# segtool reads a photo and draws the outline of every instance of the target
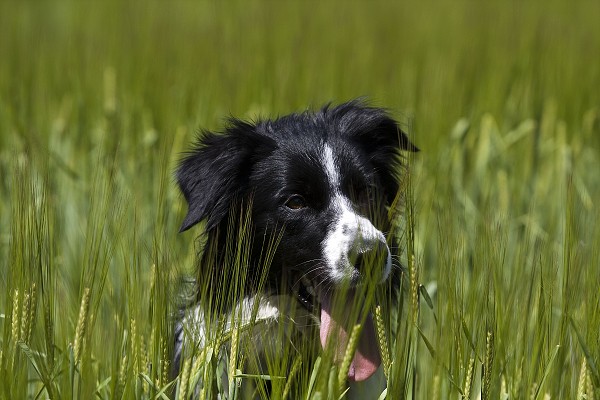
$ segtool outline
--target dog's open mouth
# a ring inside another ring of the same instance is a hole
[[[295,293],[299,302],[309,311],[320,317],[320,339],[323,350],[332,345],[335,362],[341,362],[345,354],[349,339],[353,328],[349,322],[351,310],[354,305],[363,303],[356,298],[357,290],[351,289],[345,291],[344,303],[348,305],[344,307],[333,307],[333,299],[336,294],[335,289],[327,290],[321,290],[305,277],[299,280]],[[348,373],[348,380],[359,381],[366,380],[376,372],[381,363],[381,357],[378,347],[376,333],[372,316],[370,312],[365,317],[356,349]]]

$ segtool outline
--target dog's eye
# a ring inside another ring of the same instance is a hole
[[[299,195],[293,195],[286,201],[285,206],[293,210],[298,210],[306,207],[306,203],[303,197]]]

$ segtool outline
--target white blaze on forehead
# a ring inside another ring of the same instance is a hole
[[[338,169],[336,165],[331,147],[327,144],[324,145],[323,162],[324,166],[327,177],[332,188],[336,191],[338,191],[339,179],[339,174]]]
[[[360,254],[376,248],[382,244],[387,248],[385,237],[368,219],[355,212],[349,199],[340,192],[340,171],[335,161],[333,151],[328,144],[324,144],[322,161],[332,192],[331,206],[334,211],[334,220],[323,242],[323,255],[327,262],[328,272],[331,279],[338,282],[350,276],[354,271],[354,266],[349,258],[351,253]],[[391,269],[391,256],[388,248],[388,253],[382,279],[386,279]]]

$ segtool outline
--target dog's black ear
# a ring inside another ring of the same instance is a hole
[[[232,118],[224,132],[219,134],[208,132],[201,134],[195,146],[180,163],[176,173],[177,182],[188,204],[188,212],[180,228],[181,233],[203,220],[207,221],[206,230],[211,230],[221,222],[227,215],[232,203],[235,199],[240,200],[249,192],[248,182],[255,160],[269,152],[275,147],[275,143],[272,139],[257,132],[256,126]]]
[[[376,115],[375,123],[372,128],[359,135],[362,139],[362,144],[367,151],[370,157],[370,161],[376,170],[385,192],[385,196],[388,206],[392,204],[398,192],[401,175],[403,173],[406,159],[402,152],[418,152],[419,150],[409,139],[406,133],[399,127],[397,122],[381,110],[377,110]]]
[[[367,106],[360,100],[356,100],[341,105],[331,110],[334,115],[338,130],[347,134],[357,144],[362,148],[376,171],[383,186],[388,204],[391,204],[396,196],[399,186],[399,175],[402,171],[405,159],[401,152],[418,152],[419,150],[409,139],[407,134],[401,129],[396,121],[389,115],[385,109]]]
[[[401,129],[396,121],[390,117],[382,109],[368,109],[369,113],[368,123],[363,125],[361,129],[357,129],[354,134],[355,138],[360,141],[362,146],[369,153],[375,156],[379,154],[383,156],[399,155],[398,151],[415,152],[421,151],[409,139],[407,134]]]

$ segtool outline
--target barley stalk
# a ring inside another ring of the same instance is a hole
[[[338,387],[340,388],[340,392],[343,392],[344,387],[346,384],[347,377],[352,359],[357,345],[360,334],[362,328],[360,324],[356,324],[353,328],[349,338],[348,342],[342,363],[338,372]]]
[[[192,375],[190,376],[195,376],[201,369],[206,360],[206,351],[209,347],[205,347],[200,353],[199,355],[195,357],[194,363],[192,365],[190,374]],[[205,370],[206,372],[206,367]]]
[[[180,383],[178,397],[179,400],[187,400],[187,392],[191,366],[191,359],[187,358],[183,365],[183,369],[181,373]]]
[[[80,360],[86,332],[87,326],[87,319],[89,310],[90,294],[90,289],[85,287],[81,302],[77,326],[76,329],[74,343],[73,347],[74,349],[74,355],[75,363],[79,362]]]
[[[11,337],[14,344],[19,340],[20,326],[21,319],[19,317],[20,311],[19,313],[20,307],[20,298],[18,289],[14,289],[13,300],[12,317],[11,326]]]
[[[237,362],[239,342],[239,327],[235,323],[232,329],[231,347],[231,351],[229,363],[229,371],[228,375],[229,385],[229,395],[232,396],[234,395],[234,389],[235,391],[234,382],[237,368]]]
[[[536,395],[538,388],[539,385],[535,382],[533,382],[531,388],[529,395],[529,397],[531,400],[535,400],[536,399]]]
[[[299,370],[302,363],[302,358],[299,354],[295,359],[285,385],[282,397],[283,400],[287,399],[292,386],[293,380],[294,382],[295,377]]]
[[[202,379],[206,382],[209,382],[210,372],[211,372],[209,366],[206,365],[206,359],[208,352],[209,348],[214,354],[218,354],[218,350],[220,346],[213,345],[213,347],[211,348],[207,346],[203,351],[202,349],[200,356],[196,358],[194,365],[194,374],[196,373],[195,371],[200,370],[202,363],[204,363],[203,375]],[[204,385],[200,394],[200,400],[205,400],[209,392],[209,385]]]
[[[386,378],[389,378],[390,358],[389,349],[388,344],[382,312],[380,304],[375,307],[375,317],[377,338],[379,345],[381,355],[385,374]]]
[[[508,399],[509,397],[506,380],[506,378],[504,374],[502,374],[501,383],[501,389],[500,393],[501,395],[501,399]]]
[[[29,308],[27,318],[27,328],[25,329],[24,342],[29,344],[31,340],[32,330],[35,321],[37,305],[37,299],[36,297],[37,293],[36,289],[36,285],[34,282],[31,287],[30,292]]]
[[[440,398],[440,378],[438,374],[436,374],[433,379],[432,398],[432,399],[436,399],[436,400]]]
[[[235,375],[236,366],[236,362],[238,354],[239,340],[239,327],[236,325],[234,325],[231,331],[231,353],[230,370],[231,376]]]
[[[30,317],[31,299],[29,293],[25,293],[23,301],[23,306],[21,312],[21,318],[20,329],[19,340],[20,340],[26,343],[26,338],[27,332],[31,329],[29,328],[31,322],[29,318]]]
[[[518,365],[518,373],[516,373],[516,376],[513,382],[512,381],[512,386],[515,388],[520,388],[522,383],[523,373],[522,374],[523,368],[524,358],[522,357]]]
[[[494,354],[494,336],[492,331],[488,331],[486,339],[486,352],[485,356],[484,365],[482,391],[482,399],[486,400],[490,398],[489,395],[490,391],[492,370]]]
[[[11,327],[12,352],[11,361],[11,370],[14,366],[16,355],[16,351],[17,343],[19,339],[20,327],[21,320],[19,317],[20,302],[20,298],[18,289],[14,289]]]
[[[160,386],[161,386],[167,383],[169,379],[169,375],[170,359],[167,345],[165,340],[162,337],[160,341],[161,345],[162,356],[161,354],[162,362],[162,369],[160,379]]]
[[[146,369],[149,364],[149,360],[147,346],[145,341],[143,341],[141,336],[139,337],[140,349],[140,366],[139,371],[145,373],[149,373]],[[149,393],[149,386],[147,380],[142,380],[142,386],[144,393]]]
[[[595,399],[597,398],[595,394],[595,393],[591,375],[588,371],[586,374],[586,394],[588,399]]]
[[[577,399],[580,400],[585,399],[586,390],[587,378],[587,370],[586,360],[584,356],[583,360],[580,373],[578,382]]]
[[[135,375],[139,372],[139,363],[138,340],[136,322],[133,318],[130,320],[131,340],[131,352],[133,359],[132,367]]]
[[[468,364],[467,369],[467,373],[463,389],[463,398],[468,399],[471,397],[472,383],[473,374],[475,362],[475,358],[471,357]]]
[[[52,313],[51,306],[49,301],[43,301],[44,309],[44,325],[45,333],[44,337],[46,342],[46,346],[47,358],[50,366],[52,366],[54,362],[54,326]]]
[[[126,386],[127,371],[127,367],[128,361],[127,354],[125,354],[122,359],[121,364],[119,370],[118,379],[115,398],[121,398],[124,392],[125,384]]]
[[[418,272],[416,266],[414,254],[412,254],[409,261],[410,285],[411,307],[412,317],[412,321],[415,326],[418,321],[418,278],[417,274]]]

